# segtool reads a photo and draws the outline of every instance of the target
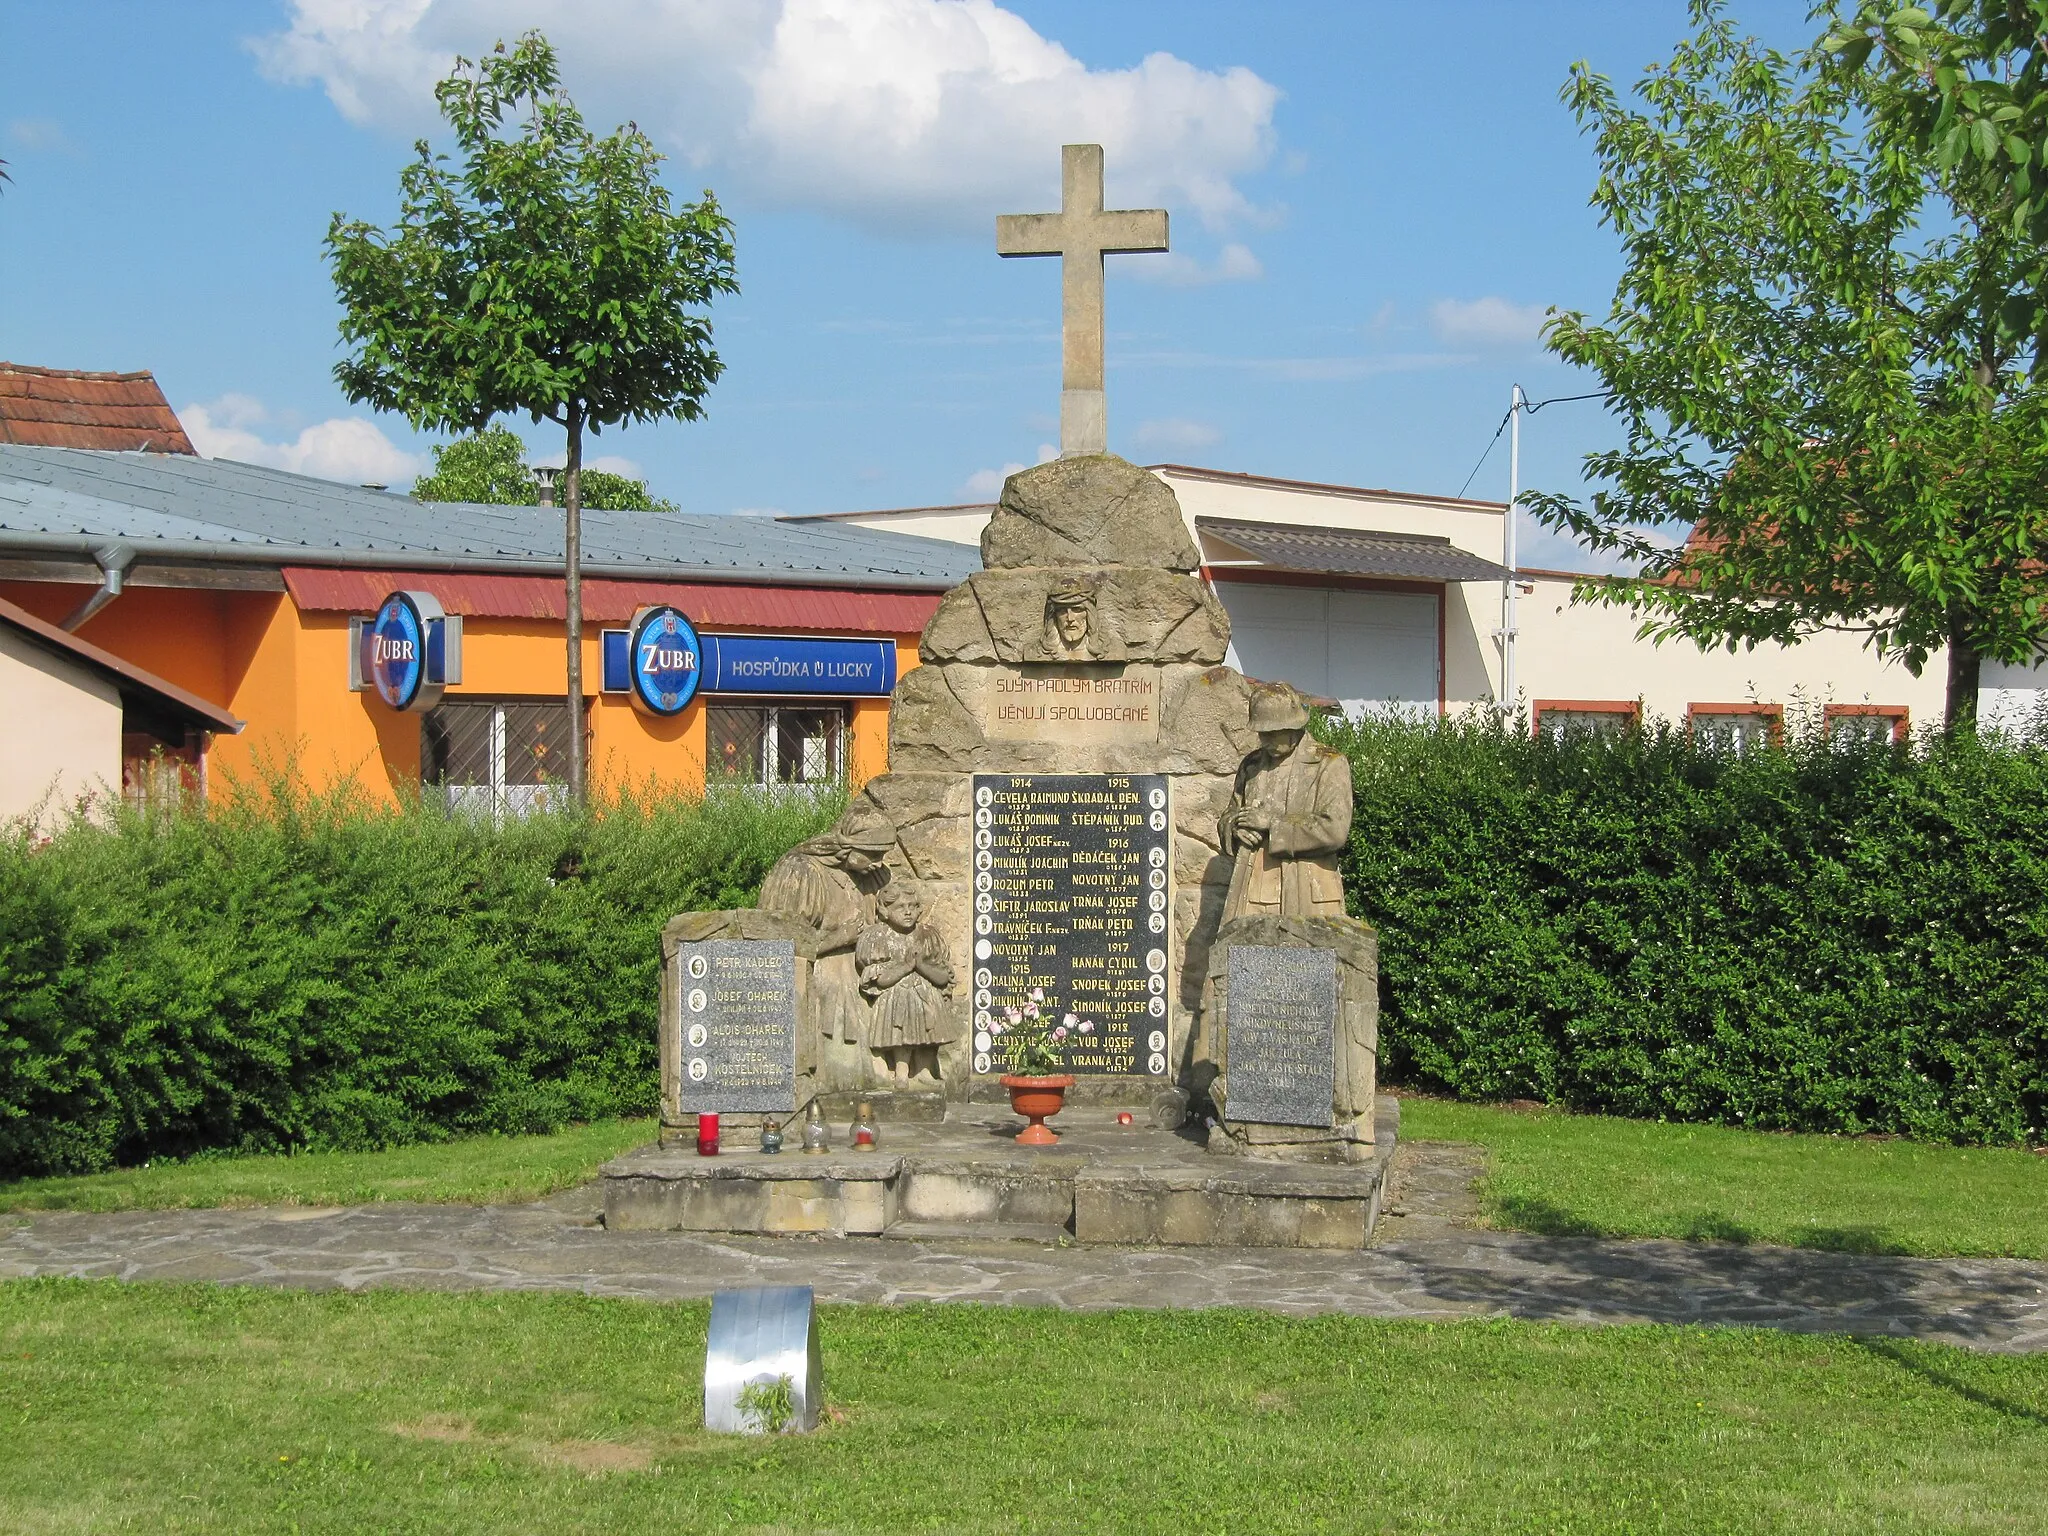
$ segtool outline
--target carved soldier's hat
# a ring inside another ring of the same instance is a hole
[[[1261,733],[1305,729],[1309,723],[1309,711],[1301,695],[1286,683],[1259,684],[1253,694],[1250,710],[1251,728]]]
[[[1097,594],[1098,579],[1092,575],[1077,573],[1056,578],[1048,594],[1048,604],[1057,607],[1087,606],[1095,602]]]

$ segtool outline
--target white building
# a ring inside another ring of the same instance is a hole
[[[1597,723],[1648,714],[1743,738],[1778,730],[1787,709],[1816,711],[1834,729],[1898,732],[1942,717],[1946,663],[1937,654],[1918,677],[1847,635],[1820,635],[1797,646],[1704,652],[1684,640],[1655,645],[1636,638],[1637,620],[1626,610],[1570,602],[1579,573],[1523,568],[1513,573],[1513,641],[1502,644],[1507,582],[1504,503],[1295,481],[1175,465],[1152,467],[1173,488],[1204,558],[1204,573],[1233,620],[1233,664],[1253,677],[1284,679],[1355,709],[1390,707],[1427,715],[1493,704],[1502,696],[1504,665],[1512,692],[1542,724]],[[970,505],[822,515],[825,519],[975,544],[993,506]],[[1983,708],[1995,722],[2030,715],[2048,687],[2048,673],[1985,665]]]

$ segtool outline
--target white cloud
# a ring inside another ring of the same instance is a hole
[[[362,417],[334,418],[303,428],[292,441],[268,441],[255,430],[269,419],[269,413],[255,397],[230,393],[212,402],[188,404],[178,416],[201,456],[244,462],[341,482],[398,486],[409,483],[425,468],[423,459],[394,445],[374,422]]]
[[[1013,461],[997,469],[981,469],[970,475],[962,485],[960,493],[975,501],[991,501],[999,497],[1004,482],[1011,476],[1027,468],[1025,464]],[[1044,463],[1058,457],[1059,450],[1056,444],[1040,443],[1037,452],[1037,463]]]
[[[1014,460],[998,469],[982,469],[971,474],[961,487],[961,494],[975,501],[991,501],[999,497],[1003,484],[1010,475],[1020,472],[1028,466]]]
[[[1442,299],[1431,305],[1429,316],[1431,329],[1438,339],[1452,346],[1523,347],[1535,345],[1547,313],[1547,305],[1517,305],[1495,295],[1468,301]]]
[[[7,126],[7,136],[11,143],[25,150],[55,152],[75,155],[79,153],[78,147],[68,136],[59,122],[50,117],[12,119]]]
[[[293,0],[290,27],[252,42],[264,73],[283,82],[318,83],[350,120],[412,135],[435,128],[432,88],[457,54],[473,57],[529,28],[542,28],[561,52],[566,86],[597,127],[633,118],[694,175],[714,173],[753,196],[828,212],[891,233],[939,228],[988,234],[992,214],[1056,206],[1061,143],[1087,141],[1106,146],[1110,206],[1172,206],[1217,229],[1255,211],[1237,183],[1272,159],[1277,89],[1245,67],[1205,70],[1160,52],[1127,69],[1093,69],[993,0],[565,0]]]
[[[1111,270],[1118,273],[1173,286],[1197,286],[1230,281],[1256,281],[1265,275],[1263,265],[1252,251],[1242,243],[1229,243],[1222,248],[1213,262],[1205,264],[1191,254],[1176,251],[1120,263]]]
[[[765,507],[750,506],[733,508],[729,515],[750,518],[779,518],[785,515],[783,509],[774,507]]]
[[[1134,432],[1134,440],[1141,448],[1159,450],[1185,450],[1210,446],[1220,441],[1223,435],[1220,429],[1211,424],[1192,420],[1168,418],[1143,421]]]

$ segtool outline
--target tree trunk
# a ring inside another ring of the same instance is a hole
[[[1947,672],[1944,723],[1946,731],[1952,735],[1975,730],[1976,725],[1982,656],[1973,646],[1961,614],[1952,608],[1949,615],[1947,654]]]
[[[582,666],[582,604],[580,563],[581,457],[582,412],[573,406],[568,413],[565,475],[565,569],[569,774],[572,805],[580,811],[586,803],[586,750]]]

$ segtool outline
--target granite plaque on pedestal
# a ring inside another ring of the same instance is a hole
[[[1039,1006],[1093,1025],[1064,1042],[1062,1072],[1163,1078],[1167,1074],[1171,940],[1170,815],[1166,775],[977,774],[973,778],[973,1067],[978,1074],[1006,1070],[990,1024],[1042,993]]]
[[[795,946],[791,941],[710,940],[677,945],[672,991],[680,1018],[681,1064],[679,1106],[683,1113],[788,1113],[795,1110],[796,1018]]]
[[[1231,945],[1227,958],[1226,1120],[1236,1122],[1328,1128],[1334,1124],[1335,1058],[1338,999],[1336,954],[1317,948]]]

